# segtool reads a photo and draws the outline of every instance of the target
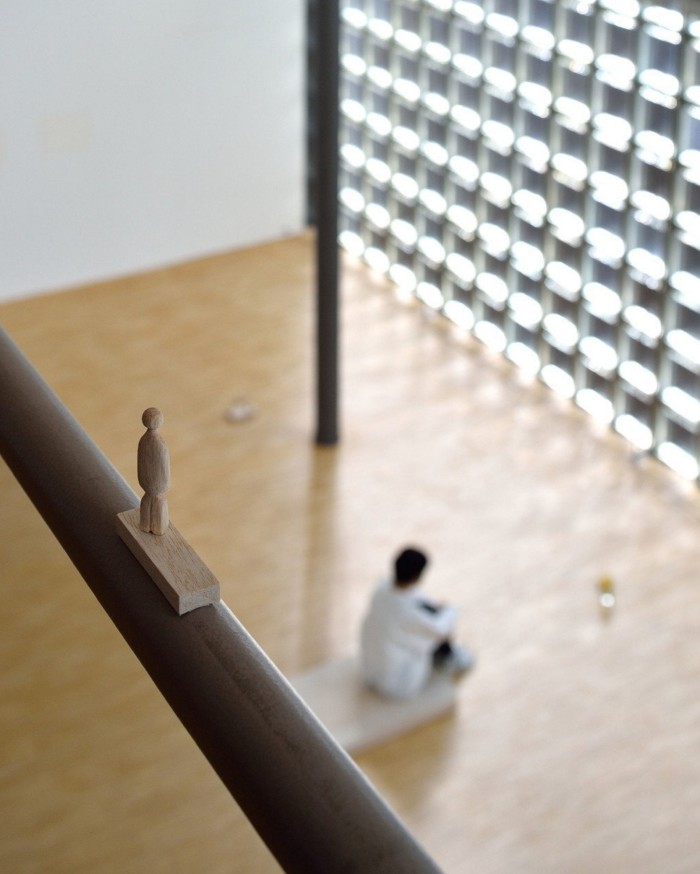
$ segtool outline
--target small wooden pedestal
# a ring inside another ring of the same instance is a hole
[[[173,608],[180,616],[199,607],[218,602],[220,598],[220,583],[172,523],[163,535],[158,535],[142,532],[139,527],[140,512],[138,508],[117,514],[117,528],[120,537],[149,574]]]

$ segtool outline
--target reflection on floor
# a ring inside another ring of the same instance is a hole
[[[428,549],[433,559],[426,586],[460,606],[460,634],[479,656],[476,672],[459,686],[455,713],[359,756],[357,761],[446,872],[545,874],[549,872],[689,872],[700,870],[700,603],[698,595],[698,494],[650,460],[636,457],[626,445],[471,342],[453,335],[356,264],[347,264],[343,308],[343,441],[335,449],[313,447],[313,240],[306,235],[251,250],[0,307],[2,322],[124,476],[136,487],[134,448],[144,407],[162,408],[173,467],[170,507],[173,520],[222,583],[222,596],[287,675],[351,651],[365,602],[395,548],[412,541]],[[0,870],[14,872],[176,872],[272,872],[278,869],[3,466],[0,470],[0,564],[5,595],[0,608]],[[598,608],[599,580],[606,574],[615,582],[616,606],[606,621]],[[226,411],[243,402],[255,414],[232,418]]]

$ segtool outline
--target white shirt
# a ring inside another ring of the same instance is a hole
[[[431,676],[433,651],[448,637],[455,624],[456,610],[452,607],[441,607],[434,613],[425,608],[418,586],[414,585],[403,589],[396,586],[390,581],[382,581],[375,590],[361,628],[361,670],[364,683],[384,695],[399,698],[411,697],[421,690]]]

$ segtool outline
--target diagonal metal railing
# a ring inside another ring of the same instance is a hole
[[[0,453],[134,653],[284,870],[301,874],[353,872],[360,874],[426,874],[440,871],[344,751],[338,746],[223,602],[178,617],[116,534],[115,513],[137,506],[139,499],[9,337],[0,328]]]

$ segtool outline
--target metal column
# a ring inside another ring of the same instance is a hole
[[[339,271],[337,195],[338,187],[339,54],[339,0],[322,0],[316,4],[315,16],[317,51],[316,57],[317,93],[315,114],[317,138],[316,160],[317,164],[317,204],[316,213],[317,235],[316,252],[317,260],[316,380],[317,398],[317,422],[316,443],[331,446],[339,441]]]

